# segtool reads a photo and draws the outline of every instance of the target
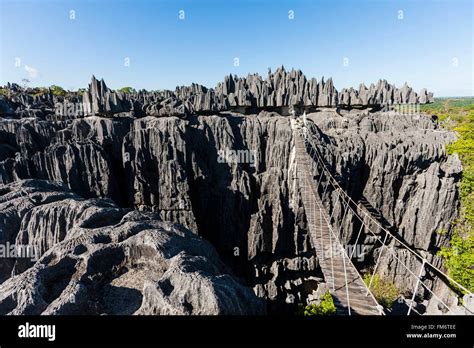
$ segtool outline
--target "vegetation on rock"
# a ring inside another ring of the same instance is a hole
[[[303,316],[328,315],[336,315],[336,308],[331,294],[327,291],[320,299],[319,303],[312,303],[305,306],[303,312]]]
[[[135,89],[131,87],[124,87],[120,89],[118,89],[118,92],[124,93],[128,94],[135,93]]]
[[[447,154],[458,154],[463,166],[463,172],[460,187],[460,213],[458,219],[453,222],[454,230],[451,238],[449,247],[442,248],[439,253],[445,260],[449,276],[469,290],[474,293],[474,98],[437,98],[433,104],[421,106],[422,111],[438,115],[441,125],[458,132],[458,139],[453,143],[446,146]]]
[[[375,274],[371,284],[370,283],[371,280],[372,276],[370,273],[364,275],[363,280],[368,287],[370,285],[370,290],[379,304],[383,306],[384,308],[391,309],[392,305],[396,301],[398,297],[400,292],[396,285],[392,282],[388,280],[383,278],[380,274]]]
[[[50,88],[53,95],[60,96],[64,96],[68,93],[61,87],[56,85],[52,85]]]

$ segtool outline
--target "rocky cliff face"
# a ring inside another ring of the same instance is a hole
[[[307,233],[304,209],[301,204],[295,178],[293,135],[288,117],[248,116],[200,116],[190,120],[175,118],[108,119],[94,116],[75,120],[60,130],[52,127],[46,131],[42,121],[27,120],[6,121],[4,128],[12,131],[7,138],[18,140],[18,145],[11,141],[12,153],[35,149],[30,155],[2,161],[1,170],[3,183],[31,177],[60,181],[84,197],[108,197],[123,206],[143,211],[156,212],[164,220],[180,223],[211,242],[217,249],[221,257],[240,276],[246,278],[259,296],[281,303],[294,296],[296,301],[301,300],[323,279],[313,247]],[[320,112],[311,115],[322,151],[354,199],[367,201],[401,236],[409,245],[430,256],[449,238],[449,234],[435,234],[438,230],[449,229],[448,221],[457,214],[457,183],[461,169],[458,161],[444,153],[444,143],[452,139],[453,134],[439,131],[431,119],[424,116],[416,120],[404,116],[387,113],[338,115],[333,112]],[[407,289],[413,285],[405,270],[386,254],[380,269]],[[252,156],[253,162],[219,161],[219,155],[228,150],[241,151]],[[370,267],[379,247],[369,239],[362,241],[370,258],[364,266]],[[357,226],[348,214],[344,222],[347,241],[357,233]],[[32,143],[39,132],[46,132],[48,141]],[[34,213],[29,213],[33,230],[37,223]],[[337,206],[335,216],[342,220],[342,213]],[[54,235],[62,235],[65,231],[49,231]],[[45,232],[35,237],[40,241]],[[68,207],[60,210],[67,215]],[[433,256],[436,265],[441,261]]]
[[[304,216],[296,187],[292,149],[292,132],[289,118],[284,117],[200,116],[191,121],[174,118],[143,118],[132,121],[90,117],[75,120],[59,131],[51,129],[47,135],[49,142],[31,145],[37,152],[26,158],[20,155],[16,160],[11,158],[1,163],[2,183],[8,183],[20,179],[33,177],[53,181],[60,181],[84,197],[108,197],[126,207],[158,213],[162,219],[181,223],[212,242],[224,260],[240,275],[249,279],[260,296],[284,301],[289,294],[301,292],[302,279],[321,280],[316,258],[306,232]],[[34,138],[44,121],[35,120],[6,121],[10,139],[16,139],[8,146],[21,153],[19,143],[27,145],[29,139]],[[219,156],[229,150],[242,151],[253,158],[253,162],[219,161]],[[98,149],[94,154],[77,149]],[[26,137],[24,128],[28,129],[33,133]]]
[[[264,314],[264,305],[251,290],[229,273],[229,269],[220,260],[214,248],[207,242],[181,226],[161,221],[158,215],[151,213],[141,213],[120,208],[108,200],[99,199],[85,200],[67,190],[64,186],[37,180],[28,180],[1,187],[1,215],[9,217],[3,219],[2,231],[9,231],[8,241],[19,248],[26,245],[34,249],[33,260],[40,259],[26,270],[18,268],[22,259],[18,258],[13,271],[15,275],[0,284],[0,314],[6,314],[170,314]],[[4,279],[6,269],[1,269]]]
[[[362,115],[358,112],[348,113],[342,116],[330,112],[308,115],[314,123],[315,140],[327,163],[344,188],[356,202],[360,202],[385,227],[393,232],[399,239],[425,257],[437,267],[442,268],[442,260],[435,254],[441,246],[446,246],[450,237],[451,223],[457,214],[458,204],[458,184],[462,170],[461,164],[457,156],[447,156],[444,144],[455,140],[455,135],[451,132],[439,129],[433,119],[427,116],[409,116],[391,112]],[[389,238],[386,245],[395,247],[389,250],[381,248],[381,244],[369,237],[361,240],[367,256],[363,262],[368,269],[373,266],[378,255],[382,252],[381,260],[378,271],[394,281],[403,292],[409,293],[413,289],[416,279],[401,263],[405,263],[412,271],[420,268],[420,262],[397,243]],[[359,221],[350,213],[345,215],[339,205],[334,205],[337,194],[333,191],[326,203],[334,208],[337,225],[342,221],[345,242],[354,242],[360,227]],[[381,238],[385,238],[385,233],[372,224],[372,228]],[[434,279],[432,274],[426,277],[425,284],[431,287]],[[421,289],[418,295],[425,299],[429,294]],[[370,226],[370,219],[364,221]]]

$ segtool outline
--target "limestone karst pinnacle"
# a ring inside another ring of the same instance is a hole
[[[318,80],[314,78],[309,79],[299,70],[286,71],[283,66],[271,72],[264,78],[257,74],[248,74],[245,78],[229,74],[212,89],[195,83],[188,86],[178,86],[175,90],[151,91],[142,90],[130,93],[123,93],[109,89],[104,80],[99,80],[93,75],[88,88],[82,93],[77,93],[60,100],[50,92],[40,96],[31,96],[25,93],[16,93],[22,90],[18,85],[9,85],[5,88],[17,94],[9,100],[0,99],[0,113],[12,114],[13,110],[24,111],[26,115],[36,112],[36,116],[43,115],[53,108],[56,101],[71,102],[82,101],[82,114],[113,116],[119,114],[130,113],[137,117],[149,115],[154,116],[186,116],[196,114],[208,114],[226,111],[234,111],[242,113],[257,113],[262,110],[275,111],[282,115],[290,115],[290,109],[311,111],[323,107],[378,107],[395,104],[403,104],[428,103],[433,101],[433,95],[423,88],[418,94],[405,83],[400,89],[383,79],[367,87],[361,83],[358,89],[351,88],[336,89],[331,78]]]
[[[129,112],[137,103],[145,114],[166,115],[173,114],[180,115],[196,113],[208,113],[229,110],[237,110],[243,112],[247,110],[270,109],[279,110],[283,115],[288,107],[307,108],[344,106],[379,106],[383,105],[432,102],[434,96],[425,89],[418,94],[406,85],[399,89],[384,80],[380,80],[375,84],[371,84],[367,89],[362,83],[358,90],[351,88],[337,91],[331,78],[326,80],[322,79],[318,82],[315,78],[307,79],[301,70],[286,71],[284,67],[280,67],[272,74],[271,69],[265,79],[257,74],[249,74],[245,77],[239,77],[231,74],[224,77],[224,81],[219,83],[212,89],[196,84],[178,87],[173,91],[167,91],[159,93],[149,92],[140,92],[136,94],[121,94],[107,89],[103,80],[99,83],[94,76],[88,90],[84,94],[84,108],[90,113],[106,113]]]
[[[122,313],[120,306],[101,301],[102,309],[69,306],[70,292],[55,292],[44,297],[34,289],[46,286],[60,268],[66,288],[82,287],[84,292],[71,295],[77,303],[89,303],[95,292],[107,300],[110,283],[96,289],[70,275],[92,263],[80,277],[119,276],[122,284],[135,284],[133,305],[124,307],[127,314],[180,313],[223,313],[244,314],[264,312],[258,303],[260,297],[280,309],[286,307],[285,298],[290,295],[308,299],[306,287],[323,286],[327,280],[320,272],[319,257],[311,241],[307,217],[296,182],[294,147],[295,139],[291,109],[305,115],[326,162],[330,163],[341,184],[355,199],[370,203],[410,246],[433,257],[434,264],[441,265],[442,259],[432,252],[446,245],[450,235],[434,233],[441,228],[446,228],[458,209],[457,187],[462,169],[458,158],[445,153],[444,146],[455,138],[453,133],[440,131],[435,116],[413,117],[381,108],[384,104],[429,102],[433,96],[423,89],[418,95],[406,84],[399,89],[385,81],[337,91],[331,78],[308,79],[299,71],[280,68],[263,79],[255,73],[242,78],[229,74],[214,89],[195,84],[162,91],[115,91],[94,76],[86,91],[55,95],[50,88],[42,93],[13,84],[7,85],[7,94],[0,98],[0,217],[0,243],[32,242],[47,261],[52,257],[60,266],[56,268],[43,260],[34,263],[6,262],[0,270],[0,312],[5,314],[80,313],[86,308],[93,314]],[[384,254],[379,268],[405,290],[415,285],[407,272],[390,266],[394,261],[390,254]],[[144,254],[140,262],[154,277],[137,282],[140,267],[123,259],[123,251],[128,247]],[[333,206],[334,218],[345,220],[344,237],[351,241],[356,235],[360,226]],[[218,161],[224,151],[242,151],[253,154],[254,163]],[[94,255],[107,255],[124,263],[127,273],[116,273],[115,263],[101,269]],[[180,239],[180,228],[199,245],[206,239],[211,245],[196,250]],[[369,255],[376,255],[381,249],[369,238],[358,243]],[[10,301],[23,286],[33,290],[16,302]],[[240,295],[235,301],[225,296],[222,286]],[[171,274],[152,273],[155,261]],[[188,296],[193,311],[181,304],[179,295]],[[68,117],[69,106],[80,108],[77,117]],[[328,200],[337,201],[336,191],[328,191]],[[197,275],[180,274],[182,269],[192,269]],[[57,105],[65,106],[66,116],[56,111]],[[47,190],[52,181],[62,186]],[[219,266],[225,263],[237,276]],[[206,294],[208,301],[200,303],[201,294]],[[374,266],[369,258],[362,267]],[[148,240],[151,250],[141,245]],[[183,253],[174,254],[178,246]],[[169,243],[161,240],[169,235]],[[126,217],[135,217],[133,224]]]

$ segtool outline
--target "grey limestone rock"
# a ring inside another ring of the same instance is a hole
[[[4,216],[9,213],[8,227],[11,234],[16,229],[16,244],[28,243],[40,249],[40,259],[30,267],[0,284],[0,314],[59,314],[63,315],[82,314],[184,314],[202,315],[231,314],[263,314],[265,310],[262,300],[258,299],[250,288],[244,286],[220,260],[215,250],[210,244],[187,229],[171,223],[162,222],[157,214],[150,213],[128,212],[105,200],[84,200],[71,193],[63,186],[36,180],[31,180],[0,187],[1,212]],[[10,221],[13,215],[17,221]]]
[[[424,88],[418,95],[406,84],[399,89],[382,79],[366,88],[362,83],[357,90],[350,88],[344,88],[340,91],[336,90],[331,78],[318,81],[314,78],[308,79],[300,69],[288,71],[282,66],[272,72],[270,69],[266,78],[256,74],[250,74],[244,78],[233,75],[225,76],[223,81],[213,88],[209,88],[194,83],[189,86],[178,86],[175,90],[147,91],[143,90],[124,93],[109,89],[102,78],[99,82],[94,75],[88,87],[84,92],[69,92],[64,96],[54,95],[50,89],[39,94],[33,90],[10,84],[5,87],[7,94],[0,99],[0,115],[24,118],[32,117],[44,119],[53,118],[67,119],[94,115],[110,117],[132,116],[136,117],[151,116],[159,117],[174,116],[185,117],[198,114],[202,115],[215,114],[224,111],[236,111],[249,114],[259,110],[276,111],[283,115],[291,114],[290,108],[310,111],[323,107],[382,106],[396,104],[428,103],[433,101],[433,95]],[[74,107],[70,113],[69,106]]]

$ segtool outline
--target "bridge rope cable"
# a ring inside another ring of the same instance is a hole
[[[343,258],[343,264],[345,280],[346,294],[347,304],[348,314],[351,315],[351,309],[350,302],[349,289],[348,285],[347,272],[345,260],[346,259],[343,254],[342,260]],[[342,244],[341,247],[342,248],[343,248]]]
[[[398,256],[393,249],[393,245],[390,249],[385,243],[388,235],[401,245],[419,260],[422,264],[422,271],[427,265],[440,274],[452,283],[456,285],[467,293],[472,294],[470,291],[450,277],[422,256],[420,255],[386,229],[365,210],[367,208],[361,206],[357,203],[345,192],[324,163],[317,147],[310,139],[307,131],[303,133],[305,144],[311,151],[307,154],[321,166],[322,171],[317,170],[321,176],[325,172],[328,179],[322,197],[323,201],[324,197],[330,184],[338,194],[335,205],[339,202],[339,198],[342,194],[341,200],[346,206],[343,220],[341,222],[340,229],[345,218],[349,206],[354,216],[358,218],[361,223],[361,228],[356,239],[356,244],[359,239],[363,228],[372,234],[382,245],[379,257],[379,260],[385,246],[395,258],[410,274],[417,278],[417,282],[414,295],[416,292],[420,283],[427,291],[450,311],[452,311],[450,307],[446,304],[425,284],[421,281],[421,277],[414,274],[411,270]],[[356,210],[349,204],[352,203],[358,209],[386,234],[384,241],[376,234],[375,234]],[[368,289],[370,288],[375,272],[374,270]],[[414,296],[413,297],[410,306],[409,312],[410,312],[414,301]],[[334,208],[328,221],[332,221],[332,216],[335,210]],[[318,182],[318,191],[319,185],[322,181],[322,177]],[[351,255],[351,260],[355,250],[355,247]],[[328,223],[329,227],[332,224]],[[413,311],[417,312],[414,308]]]
[[[365,222],[352,207],[350,208],[354,214],[366,228],[382,245],[382,247],[386,246],[384,241],[381,240],[379,236],[374,233],[369,227],[367,227]],[[416,278],[418,284],[418,276],[412,272],[410,268],[401,260],[392,248],[387,248],[395,259],[400,262],[401,265],[412,275]],[[425,284],[422,281],[420,284],[435,298],[449,311],[452,312],[452,309],[445,303]],[[424,266],[427,262],[426,259],[420,258]],[[333,186],[339,193],[341,191],[344,192],[339,186],[339,189]],[[371,278],[371,283],[375,273],[374,271]],[[465,306],[461,304],[461,305],[468,310]],[[414,304],[410,301],[410,305]],[[347,204],[345,200],[343,201]],[[337,198],[337,202],[339,201]],[[370,285],[369,288],[370,290]]]
[[[443,305],[448,311],[452,311],[449,307],[449,306],[444,303],[427,285],[422,282],[421,281],[422,286],[435,298],[437,299],[439,303],[443,304]],[[379,237],[373,233],[373,231],[369,228],[367,228],[366,223],[352,207],[351,208],[351,209],[355,215],[366,228],[376,239],[382,243],[382,245],[385,245],[385,243],[381,241]],[[413,273],[397,255],[391,248],[387,248],[397,261],[399,261],[402,266],[412,275],[418,279],[418,277]],[[424,264],[428,263],[425,259],[421,257],[417,257],[421,259],[421,261],[425,260]],[[330,184],[336,189],[333,184],[333,183]],[[373,277],[375,273],[371,276]],[[417,311],[413,309],[416,313]],[[445,276],[447,275],[442,274]],[[411,304],[413,303],[412,301]]]
[[[390,248],[388,248],[390,251],[394,256],[410,273],[411,274],[417,278],[417,282],[415,288],[414,293],[416,296],[416,294],[418,287],[419,282],[420,284],[421,278],[420,280],[421,275],[417,277],[416,276],[398,257]],[[451,309],[430,289],[423,283],[422,282],[423,287],[429,291],[433,296],[435,298],[441,303],[449,310],[447,311],[451,311]],[[420,314],[414,307],[413,309],[414,298],[415,296],[411,297],[413,298],[411,302],[410,301],[410,306],[407,314],[408,314],[413,310],[415,313]],[[354,211],[352,207],[351,208],[351,209],[356,215],[359,219],[361,223],[361,230],[366,224],[364,220],[359,216],[357,212]],[[380,241],[380,238],[376,235],[369,229],[368,229],[374,236],[376,239]],[[317,192],[319,193],[319,185],[322,181],[323,180],[318,180]],[[386,238],[385,239],[382,243],[382,246],[385,246]],[[370,292],[369,288],[364,284],[366,287],[368,291],[368,295]],[[326,189],[330,186],[327,183],[325,191],[326,193]],[[375,271],[374,272],[372,276],[371,281],[372,282]],[[422,271],[423,269],[424,263],[423,261],[422,266]],[[335,201],[337,202],[340,200],[338,199]],[[347,204],[348,204],[345,200],[343,201]],[[386,234],[386,237],[388,237],[388,234]],[[382,252],[383,251],[383,247],[381,251]],[[341,244],[344,244],[342,243],[338,242]],[[331,226],[330,223],[329,226]],[[332,214],[331,217],[332,219]]]
[[[382,248],[381,253],[382,253],[384,247],[386,247],[386,240],[382,241],[379,236],[374,233],[369,227],[367,227],[365,222],[351,206],[350,210],[351,209],[356,217],[360,220],[361,224],[382,244]],[[391,253],[397,261],[399,261],[402,266],[404,266],[407,271],[416,278],[418,284],[418,278],[411,270],[398,256],[391,248],[387,248]],[[439,303],[443,304],[447,310],[452,312],[452,309],[446,304],[428,287],[421,281],[422,286],[429,291],[431,295],[437,299]],[[369,287],[364,283],[368,291],[366,295],[370,294],[373,296],[370,291],[370,287],[375,273],[375,269],[372,275]],[[410,307],[415,313],[421,314],[412,307],[413,301],[410,303]],[[332,215],[336,209],[333,209],[330,220],[332,220]],[[339,243],[343,245],[337,237]],[[328,225],[331,226],[329,222],[328,221]],[[378,263],[377,261],[376,268],[377,268]],[[337,203],[339,200],[337,197]],[[408,312],[410,314],[410,308]],[[386,233],[386,238],[388,235]],[[416,289],[419,287],[417,285]],[[340,192],[340,190],[337,191]]]
[[[349,256],[338,235],[334,233],[331,222],[333,211],[328,220],[327,213],[323,208],[322,201],[318,204],[320,212],[325,220],[330,232],[329,234],[330,242],[331,260],[332,276],[332,280],[333,290],[335,290],[334,263],[334,258],[331,256],[334,250],[332,240],[333,237],[339,245],[341,249],[341,253],[343,260],[344,273],[345,277],[346,296],[348,304],[348,314],[351,315],[349,290],[347,278],[347,271],[345,263],[345,256],[354,269],[357,270],[351,260],[353,258],[349,257]],[[384,315],[383,309],[378,303],[375,297],[370,291],[364,281],[359,272],[357,271],[356,273],[359,278],[364,286],[368,291],[366,296],[370,294],[373,300],[377,305],[377,309],[380,314]],[[318,194],[319,184],[313,193],[316,195]]]
[[[393,238],[406,249],[419,259],[421,261],[425,260],[426,264],[434,269],[460,288],[465,291],[469,294],[473,294],[469,290],[450,277],[441,270],[415,251],[409,246],[394,235],[390,231],[385,228],[375,219],[371,216],[370,212],[365,211],[366,207],[360,207],[360,205],[351,198],[342,188],[338,182],[331,173],[321,159],[321,155],[319,151],[315,145],[307,139],[304,140],[308,140],[308,142],[317,154],[318,155],[316,160],[320,163],[323,169],[328,175],[333,187],[339,191],[351,202],[365,215],[371,220],[379,227]],[[363,220],[360,221],[363,222]]]

